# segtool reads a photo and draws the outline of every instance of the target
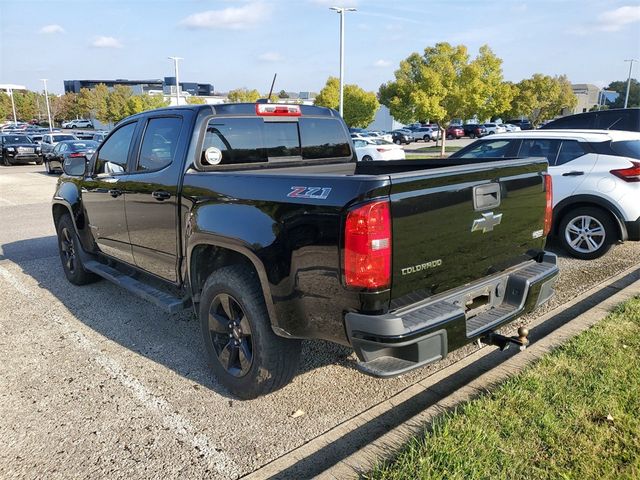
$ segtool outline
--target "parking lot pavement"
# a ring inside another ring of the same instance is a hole
[[[473,351],[474,345],[453,353],[444,361],[394,379],[381,380],[362,375],[353,368],[354,359],[349,349],[322,342],[306,342],[303,352],[304,362],[292,384],[267,397],[244,402],[231,398],[213,379],[206,364],[198,325],[190,311],[170,316],[105,281],[81,288],[68,284],[60,267],[49,203],[56,179],[43,174],[43,166],[0,167],[0,423],[0,478],[44,478],[95,477],[125,478],[190,477],[234,478],[248,473],[378,403]],[[590,263],[562,257],[557,295],[545,311],[639,261],[640,242],[616,246],[604,257]]]

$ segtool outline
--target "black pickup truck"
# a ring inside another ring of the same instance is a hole
[[[286,385],[296,373],[303,339],[324,339],[355,348],[361,371],[378,376],[393,376],[445,357],[448,352],[477,339],[504,347],[508,342],[525,343],[527,339],[497,335],[494,330],[550,299],[557,270],[556,257],[542,250],[551,218],[551,186],[544,158],[489,162],[464,159],[357,163],[347,127],[335,111],[321,107],[259,103],[192,106],[154,110],[127,118],[113,129],[90,160],[67,158],[51,205],[64,271],[69,281],[80,286],[102,276],[172,312],[191,307],[199,317],[211,366],[219,382],[239,398],[253,398]]]

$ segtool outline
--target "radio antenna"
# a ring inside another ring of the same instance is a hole
[[[277,73],[274,73],[273,81],[272,82],[268,97],[268,100],[270,103],[271,99],[271,98],[277,75]]]

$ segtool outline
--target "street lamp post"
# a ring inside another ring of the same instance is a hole
[[[17,124],[17,118],[15,105],[13,93],[13,89],[12,88],[8,88],[7,91],[11,99],[12,108],[14,121],[14,126],[18,125]]]
[[[180,105],[180,100],[179,91],[180,87],[179,82],[179,70],[178,61],[184,59],[181,57],[171,56],[167,58],[170,59],[174,61],[175,76],[176,88],[176,105]]]
[[[626,59],[625,62],[630,62],[630,65],[628,77],[626,92],[624,106],[624,108],[627,108],[629,95],[630,87],[631,76],[632,72],[633,62],[635,61],[639,61],[635,59]]]
[[[335,11],[340,14],[340,69],[339,92],[339,111],[341,118],[343,115],[343,100],[344,78],[344,16],[345,12],[352,11],[356,11],[356,8],[334,7],[330,7],[330,11],[331,10]]]
[[[41,79],[42,82],[43,80],[44,86],[45,96],[47,111],[49,129],[50,133],[52,130],[52,126],[50,108],[49,101],[48,97],[47,82],[48,79]]]

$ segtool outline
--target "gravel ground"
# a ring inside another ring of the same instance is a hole
[[[289,386],[267,397],[245,402],[231,399],[208,373],[198,326],[190,312],[170,316],[105,281],[86,287],[75,287],[66,282],[60,266],[49,205],[55,181],[36,166],[0,168],[0,400],[0,478],[157,478],[163,476],[193,478],[236,478],[250,472],[468,354],[475,346],[455,351],[446,360],[395,379],[381,380],[365,376],[354,370],[351,350],[323,342],[306,342],[299,374]],[[556,297],[536,315],[562,303],[611,276],[636,264],[640,256],[640,242],[616,246],[600,260],[588,262],[560,257],[561,270]]]

